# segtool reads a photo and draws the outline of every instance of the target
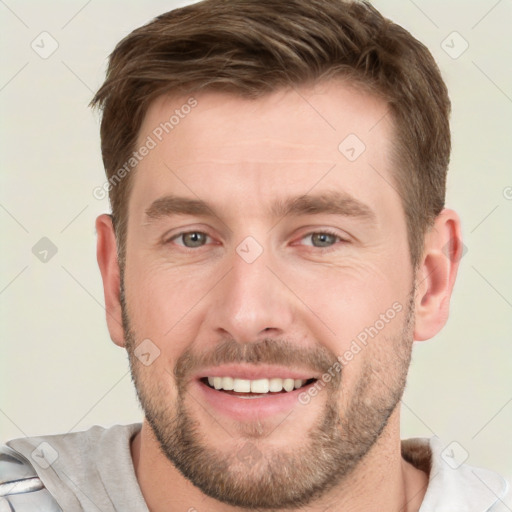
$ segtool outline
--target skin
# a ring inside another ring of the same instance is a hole
[[[305,434],[314,431],[328,404],[335,404],[342,426],[352,400],[357,399],[363,382],[369,382],[362,400],[372,410],[395,389],[403,390],[401,375],[408,362],[412,341],[430,339],[446,322],[461,249],[460,221],[455,211],[444,209],[425,238],[425,251],[415,274],[410,261],[405,218],[400,198],[388,182],[394,182],[389,157],[394,128],[383,102],[343,83],[331,81],[312,87],[279,91],[255,100],[214,92],[195,94],[198,104],[137,166],[129,203],[126,266],[124,273],[125,324],[120,295],[121,275],[116,255],[116,242],[109,215],[97,217],[98,260],[103,279],[109,332],[115,344],[129,349],[137,387],[169,420],[178,401],[178,383],[185,388],[183,404],[191,420],[196,420],[203,445],[228,457],[235,448],[253,440],[264,455],[287,449],[293,454],[304,447]],[[361,330],[371,325],[397,301],[404,309],[342,370],[340,387],[326,387],[306,406],[297,404],[287,419],[277,415],[259,422],[239,422],[211,410],[187,380],[177,383],[172,374],[183,353],[210,354],[222,340],[249,346],[266,340],[288,340],[297,351],[321,351],[341,356]],[[400,455],[399,406],[394,408],[379,435],[354,467],[328,489],[301,506],[286,510],[351,510],[414,511],[420,508],[429,476],[404,461]],[[205,494],[182,475],[163,453],[147,419],[131,446],[135,472],[150,511],[189,510],[229,511],[242,510]],[[267,215],[267,208],[276,198],[331,190],[344,191],[373,209],[375,222],[329,214],[276,218]],[[183,215],[149,221],[144,212],[154,200],[170,193],[212,203],[218,216],[209,218]],[[151,104],[138,137],[141,144],[160,123],[168,119],[188,98],[161,97]],[[148,338],[160,349],[160,355],[148,368],[133,358],[133,346]],[[367,149],[352,163],[337,149],[341,141],[351,132],[363,140]],[[240,257],[235,248],[249,235],[263,247],[263,253],[250,265]],[[204,246],[186,251],[183,239],[170,238],[188,230],[210,235]],[[309,235],[327,228],[339,235],[324,253]],[[411,323],[406,330],[407,303],[411,297]],[[232,465],[231,470],[242,477],[249,469]],[[258,475],[266,469],[257,465],[249,470]],[[126,331],[129,316],[132,347]]]

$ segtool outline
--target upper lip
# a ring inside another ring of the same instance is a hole
[[[284,366],[261,364],[256,365],[252,364],[231,364],[205,368],[195,374],[195,379],[201,379],[207,377],[229,377],[252,380],[262,379],[279,378],[284,379],[289,378],[305,380],[314,378],[318,379],[319,377],[317,373],[313,371],[295,369]]]

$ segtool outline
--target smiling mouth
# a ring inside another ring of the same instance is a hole
[[[232,395],[249,398],[254,397],[269,396],[289,393],[308,386],[318,379],[313,378],[305,380],[301,379],[283,378],[256,379],[252,380],[228,377],[219,377],[205,377],[200,379],[201,382],[212,389]]]

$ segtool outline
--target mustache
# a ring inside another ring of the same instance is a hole
[[[232,339],[226,339],[216,344],[214,348],[207,352],[196,353],[191,346],[178,358],[174,368],[174,377],[178,383],[183,383],[192,375],[205,367],[236,363],[281,365],[306,370],[310,370],[315,373],[325,373],[338,361],[336,355],[324,346],[310,347],[302,347],[287,340],[266,338],[261,341],[241,344]],[[341,372],[336,372],[332,382],[334,386],[339,383]]]

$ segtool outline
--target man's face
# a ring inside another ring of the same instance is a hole
[[[136,388],[147,418],[164,452],[180,471],[206,494],[233,505],[255,507],[301,506],[339,482],[364,461],[385,429],[404,388],[412,343],[414,278],[410,262],[403,208],[394,184],[390,159],[392,128],[384,103],[333,80],[313,88],[277,92],[254,101],[212,91],[195,95],[197,106],[182,109],[188,98],[159,98],[149,109],[140,132],[139,145],[154,146],[137,166],[130,198],[126,260],[123,284],[123,312],[126,341]],[[172,127],[166,135],[161,126],[173,116]],[[205,202],[207,206],[191,208],[187,201]],[[265,391],[281,387],[297,386],[293,391]],[[213,389],[221,384],[234,390]]]

